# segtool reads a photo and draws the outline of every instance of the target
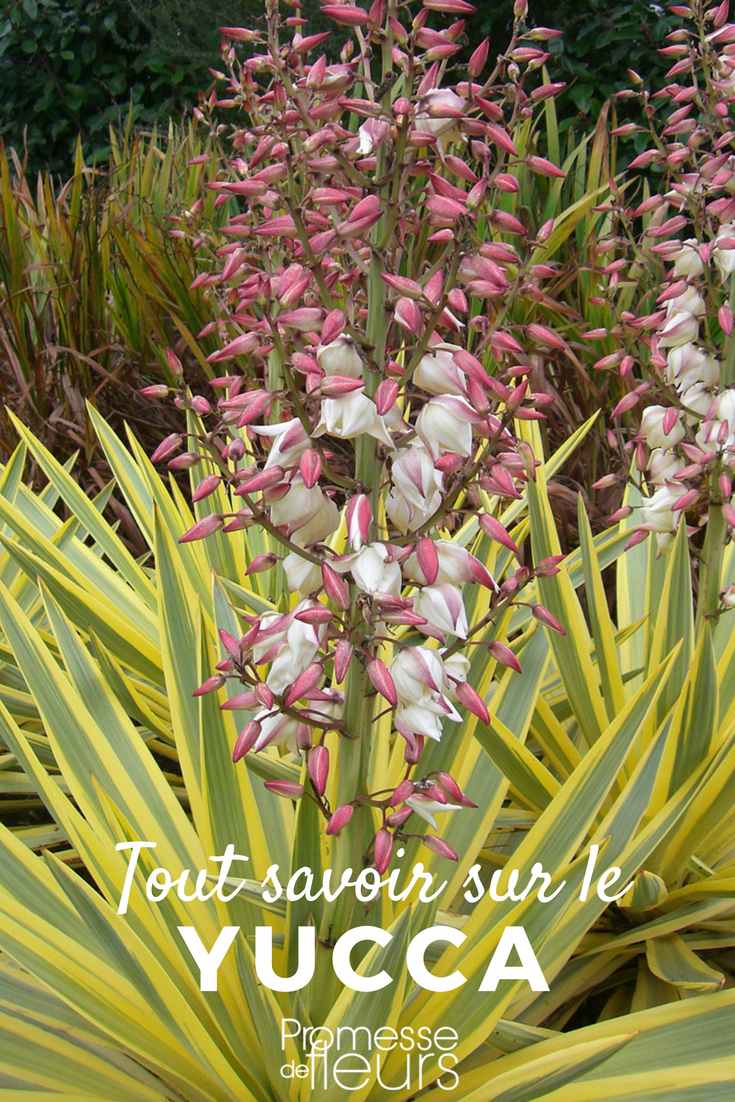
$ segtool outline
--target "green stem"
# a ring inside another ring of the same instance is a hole
[[[362,662],[355,657],[347,676],[344,711],[345,737],[340,738],[339,748],[336,805],[353,802],[358,797],[367,795],[372,723],[376,698]],[[390,204],[392,176],[380,190],[386,211],[371,232],[371,253],[368,281],[368,310],[365,334],[374,368],[365,371],[365,393],[372,398],[375,394],[385,364],[389,319],[386,309],[387,286],[381,277],[385,267],[381,249],[391,220]],[[314,1023],[322,1021],[333,1004],[338,991],[338,983],[331,967],[331,948],[341,934],[350,928],[356,908],[356,899],[352,888],[341,893],[332,904],[326,903],[319,932],[318,987],[314,987],[314,998],[310,1008]],[[342,874],[350,867],[354,877],[362,870],[364,857],[374,833],[371,808],[358,803],[349,824],[334,841],[330,864],[333,884],[339,883]],[[364,433],[356,441],[355,478],[370,494],[374,520],[370,538],[374,540],[379,512],[379,493],[381,466],[376,440]],[[393,67],[389,34],[382,47],[383,82]],[[382,178],[385,169],[383,148],[378,153],[375,178]],[[360,592],[353,586],[351,595],[355,602]],[[394,168],[395,173],[402,171],[399,162]]]
[[[722,588],[722,573],[726,528],[726,524],[721,503],[713,502],[710,507],[699,579],[699,594],[697,612],[700,629],[706,618],[713,617],[719,607],[720,599],[719,595]]]

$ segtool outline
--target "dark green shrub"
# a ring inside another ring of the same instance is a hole
[[[682,21],[661,4],[647,0],[530,0],[528,21],[530,26],[546,26],[563,31],[563,37],[550,41],[552,80],[566,79],[570,87],[557,105],[562,117],[562,127],[570,125],[576,116],[584,123],[596,120],[603,103],[616,92],[631,85],[627,69],[638,71],[648,86],[659,87],[665,82],[661,79],[672,62],[657,52],[665,44],[665,36]],[[512,22],[513,0],[500,0],[497,4],[479,7],[479,18],[468,25],[473,42],[489,34],[492,49],[504,49]]]
[[[81,137],[87,160],[107,156],[109,126],[128,119],[138,126],[152,126],[159,118],[181,115],[187,104],[195,100],[198,88],[206,88],[212,79],[200,58],[190,63],[163,50],[127,3],[113,0],[6,0],[0,20],[0,135],[7,144],[26,149],[32,169],[46,168],[66,176],[72,171],[76,138]],[[214,28],[213,61],[218,53],[218,36]]]

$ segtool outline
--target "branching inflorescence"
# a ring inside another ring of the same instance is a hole
[[[354,830],[359,810],[369,805],[382,824],[358,841],[358,857],[385,871],[412,815],[436,827],[435,814],[473,805],[450,775],[420,775],[425,740],[439,740],[464,707],[486,724],[491,720],[483,696],[468,682],[468,646],[487,646],[495,662],[521,669],[512,650],[489,631],[536,573],[556,571],[556,560],[520,568],[501,585],[453,534],[470,515],[479,513],[479,535],[520,553],[490,504],[519,497],[539,461],[513,431],[517,420],[542,418],[547,396],[530,391],[527,345],[548,356],[561,344],[550,328],[509,324],[508,310],[517,299],[539,300],[539,284],[554,271],[537,261],[553,225],[529,226],[503,209],[503,197],[517,190],[516,164],[551,177],[563,174],[544,157],[519,153],[510,134],[563,86],[539,83],[550,29],[525,30],[526,0],[517,0],[512,40],[490,69],[486,40],[461,70],[454,65],[465,23],[434,31],[435,12],[460,17],[475,11],[465,0],[428,0],[413,18],[408,5],[377,1],[369,11],[346,4],[326,5],[323,14],[352,33],[337,63],[318,53],[325,35],[308,35],[298,14],[283,20],[274,3],[267,4],[267,31],[225,28],[228,95],[202,107],[230,107],[239,112],[230,161],[213,186],[223,201],[240,196],[244,203],[225,228],[232,241],[219,250],[221,267],[198,277],[219,304],[222,347],[209,360],[234,369],[211,383],[221,392],[216,404],[180,389],[174,401],[194,415],[201,431],[168,437],[153,456],[173,469],[209,468],[193,493],[200,502],[225,485],[232,491],[233,512],[208,514],[181,537],[183,542],[260,525],[271,536],[271,549],[251,562],[249,572],[269,569],[280,560],[295,601],[289,611],[253,615],[242,638],[220,633],[227,656],[197,693],[216,692],[232,677],[244,688],[222,706],[252,713],[236,742],[234,759],[283,743],[306,759],[305,782],[267,781],[268,788],[286,798],[310,797],[327,819],[327,834]],[[371,729],[382,708],[391,710],[394,731],[405,741],[406,775],[395,791],[368,792],[366,781]],[[327,800],[330,733],[338,732],[339,774],[333,808]],[[482,615],[469,624],[463,595],[470,586],[485,587]],[[422,840],[434,852],[456,859],[452,847],[433,834]],[[532,614],[548,628],[563,630],[546,609],[533,603]],[[238,59],[238,43],[248,46],[250,57]]]

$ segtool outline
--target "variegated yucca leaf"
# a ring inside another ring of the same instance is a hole
[[[690,1102],[694,1082],[709,1102],[735,1096],[735,996],[732,985],[735,916],[735,630],[728,617],[694,620],[686,540],[661,560],[646,544],[624,553],[628,524],[594,537],[580,508],[580,545],[553,576],[536,580],[523,599],[542,602],[566,627],[566,636],[547,632],[518,604],[484,638],[507,637],[522,664],[522,675],[493,663],[484,647],[473,647],[471,680],[489,702],[492,719],[487,728],[473,715],[426,751],[426,771],[446,769],[480,806],[449,817],[443,835],[460,857],[456,867],[410,840],[400,861],[399,889],[418,859],[448,887],[433,904],[380,897],[369,910],[355,904],[351,923],[381,926],[394,936],[385,948],[374,946],[357,967],[364,976],[387,970],[395,982],[375,993],[356,993],[335,981],[327,938],[320,939],[316,978],[300,992],[278,994],[259,984],[254,967],[253,928],[271,925],[278,972],[293,970],[298,926],[329,924],[323,903],[263,901],[260,884],[268,867],[329,869],[333,850],[310,803],[279,800],[263,789],[263,779],[300,779],[301,762],[273,746],[232,766],[236,713],[219,708],[226,695],[191,697],[221,655],[216,630],[242,631],[241,614],[287,607],[290,598],[277,572],[245,576],[247,561],[269,549],[268,535],[255,529],[198,543],[176,542],[195,519],[181,492],[162,481],[132,436],[124,442],[94,412],[90,413],[116,483],[93,501],[21,424],[19,448],[0,475],[0,801],[23,825],[0,827],[0,1099],[28,1102],[57,1095],[89,1102],[168,1099],[172,1102],[302,1102],[314,1096],[309,1080],[285,1079],[280,1067],[304,1056],[296,1038],[281,1046],[281,1017],[328,1026],[456,1028],[459,1082],[450,1093],[442,1088],[437,1054],[424,1060],[420,1097],[471,1102]],[[251,860],[231,873],[245,888],[228,902],[149,901],[144,882],[154,868],[200,870],[230,842]],[[524,499],[503,510],[485,501],[537,561],[559,552],[546,486],[588,429],[586,425],[540,468]],[[462,886],[471,865],[480,864],[483,880],[504,867],[519,869],[522,885],[535,861],[567,887],[555,902],[464,900]],[[551,988],[535,994],[526,982],[503,980],[494,993],[477,991],[504,925],[524,925]],[[438,975],[460,969],[468,982],[448,993],[416,988],[405,969],[405,948],[415,932],[434,923],[460,928],[466,940],[434,956]],[[393,1050],[357,1091],[332,1082],[317,1095],[324,1102],[384,1102],[417,1097],[416,1074],[406,1083],[405,1053]],[[208,947],[225,924],[242,928],[219,970],[218,991],[201,992],[198,970],[177,929],[192,924]],[[594,892],[583,901],[579,892],[591,845],[635,887],[618,905],[606,906]],[[370,781],[383,788],[401,777],[402,753],[384,716],[371,735]],[[514,557],[482,534],[472,516],[454,538],[474,550],[499,580],[515,570]],[[151,552],[135,560],[103,510],[111,492],[127,507]],[[126,914],[117,914],[128,862],[115,845],[141,839],[158,844],[141,855]],[[39,495],[22,481],[28,453],[49,480]],[[486,610],[479,585],[467,600],[474,621]],[[543,453],[534,424],[518,425],[538,457]],[[332,802],[340,779],[330,776]]]

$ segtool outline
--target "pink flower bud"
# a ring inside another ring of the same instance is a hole
[[[269,489],[279,484],[283,479],[285,473],[283,467],[277,465],[263,470],[249,477],[242,482],[234,493],[238,494],[249,494]]]
[[[641,543],[647,538],[649,534],[648,530],[638,528],[634,531],[624,548],[624,552]]]
[[[333,4],[321,6],[321,13],[338,24],[344,26],[362,26],[368,22],[368,14],[363,8],[350,6],[350,5]]]
[[[397,300],[395,307],[395,320],[404,329],[416,336],[419,334],[421,326],[421,314],[419,308],[415,302],[410,299],[404,297]]]
[[[259,334],[250,332],[252,333],[243,334],[235,338],[231,341],[223,348],[211,354],[207,358],[207,362],[212,363],[219,363],[247,353],[253,351],[261,342]]]
[[[531,610],[533,617],[540,623],[546,627],[562,635],[566,634],[565,630],[556,618],[544,606],[538,605],[534,605]]]
[[[632,509],[629,505],[616,511],[606,518],[608,524],[613,524],[627,518],[632,515]]]
[[[178,543],[180,544],[197,541],[211,535],[223,527],[224,521],[223,517],[218,514],[211,514],[198,522],[188,530],[179,538]]]
[[[565,349],[565,343],[551,330],[545,326],[533,323],[527,327],[527,334],[538,343],[561,350]]]
[[[415,792],[415,784],[409,779],[404,779],[395,790],[390,801],[392,807],[397,807]]]
[[[192,502],[197,502],[206,498],[216,491],[222,481],[221,476],[212,474],[204,478],[197,486],[192,496]]]
[[[322,380],[319,386],[319,393],[326,397],[343,397],[351,393],[364,387],[364,383],[361,379],[357,379],[349,376],[333,375]]]
[[[388,815],[386,821],[386,825],[392,828],[399,828],[410,818],[413,813],[413,809],[410,807],[404,807]]]
[[[718,319],[721,327],[726,336],[730,336],[733,332],[734,325],[733,318],[733,313],[729,305],[730,304],[725,304],[718,310]]]
[[[377,872],[381,875],[386,871],[390,863],[392,856],[394,840],[393,834],[385,828],[381,828],[376,835],[374,841],[374,865]]]
[[[311,749],[313,744],[312,729],[307,723],[299,723],[297,726],[296,738],[297,746],[300,751]]]
[[[354,649],[353,645],[346,639],[342,639],[335,649],[334,662],[334,680],[336,684],[341,684],[345,679],[350,663]]]
[[[183,437],[177,433],[172,433],[167,436],[158,446],[151,455],[151,462],[156,463],[169,456],[180,447]]]
[[[313,488],[317,483],[321,474],[322,466],[322,461],[321,456],[318,450],[313,448],[308,448],[302,455],[299,464],[299,469],[305,485],[309,489]]]
[[[613,410],[611,416],[613,420],[631,409],[638,404],[640,396],[634,392],[630,392],[623,397],[617,404]]]
[[[724,0],[714,9],[713,16],[713,24],[716,29],[720,29],[726,24],[729,14],[729,0]]]
[[[518,219],[502,210],[493,210],[488,220],[496,228],[504,232],[522,236],[526,235],[526,229]]]
[[[254,687],[254,694],[258,702],[266,709],[271,709],[274,702],[273,694],[269,687],[263,681]]]
[[[564,560],[564,555],[548,556],[539,562],[534,570],[534,574],[539,577],[550,577],[559,573],[558,564]],[[617,480],[617,476],[613,476],[613,483]]]
[[[220,689],[225,683],[225,679],[221,674],[217,674],[204,681],[193,693],[192,696],[197,697],[210,694]]]
[[[317,685],[323,674],[322,666],[320,662],[312,662],[300,673],[288,691],[285,698],[285,704],[287,708],[292,705]]]
[[[370,529],[373,518],[372,511],[369,499],[366,494],[356,494],[351,497],[346,505],[345,516],[349,541],[354,550],[359,551],[363,544],[368,542]]]
[[[526,162],[529,168],[534,172],[541,175],[564,178],[565,174],[561,169],[545,158],[533,155],[526,158]]]
[[[281,559],[275,553],[267,552],[255,557],[246,569],[245,574],[249,575],[266,571],[272,568]]]
[[[468,63],[468,73],[471,79],[478,77],[482,71],[487,61],[489,49],[489,38],[485,38],[472,54]]]
[[[488,646],[488,652],[501,664],[511,668],[520,674],[522,670],[518,660],[510,648],[504,644],[498,641],[492,641]]]
[[[264,781],[264,787],[275,794],[282,797],[294,800],[299,799],[304,795],[305,791],[304,786],[295,782],[284,780]]]
[[[330,622],[333,618],[333,614],[329,609],[320,605],[305,609],[295,615],[295,619],[310,624],[321,624]]]
[[[447,843],[440,838],[434,835],[425,835],[422,839],[423,844],[431,851],[437,855],[453,861],[458,861],[458,856],[455,850]]]
[[[321,308],[304,307],[279,315],[277,320],[278,324],[303,332],[307,332],[320,329],[325,314]]]
[[[343,611],[349,611],[352,605],[349,589],[347,584],[329,564],[323,563],[321,569],[323,582],[326,595],[337,607]]]
[[[518,158],[519,154],[509,134],[499,126],[491,122],[486,124],[486,133],[489,139],[496,145],[513,156]]]
[[[245,691],[237,694],[227,700],[220,706],[220,710],[226,711],[247,710],[254,708],[257,705],[258,701],[253,691]]]
[[[354,807],[350,804],[343,804],[336,808],[329,821],[325,833],[329,835],[338,835],[343,828],[349,823],[354,813]]]
[[[349,221],[360,221],[366,218],[369,218],[381,211],[381,200],[378,195],[372,194],[359,201],[350,213]]]
[[[326,789],[329,771],[329,752],[326,746],[320,744],[315,746],[309,751],[307,763],[307,767],[310,778],[318,795],[323,796]]]
[[[169,370],[177,377],[182,375],[183,371],[182,363],[173,350],[167,347],[165,350],[165,356]]]
[[[518,341],[510,334],[500,331],[496,331],[490,335],[490,342],[491,346],[495,352],[505,352],[520,353],[523,351]]]
[[[343,331],[346,323],[346,319],[343,310],[335,309],[328,314],[324,321],[321,331],[321,343],[326,346],[339,337]]]
[[[534,102],[538,102],[545,99],[553,97],[562,91],[566,88],[566,83],[562,82],[552,83],[542,85],[535,89],[530,94],[530,99]]]
[[[234,659],[239,660],[241,656],[240,645],[239,641],[232,635],[223,629],[219,629],[218,633],[223,646],[228,654]]]
[[[492,380],[478,359],[464,349],[458,349],[453,355],[453,360],[462,371],[483,386],[487,386],[491,385]]]
[[[373,686],[388,702],[393,707],[397,706],[398,700],[396,688],[392,677],[384,663],[379,658],[374,658],[368,662],[366,667],[368,676]]]
[[[261,724],[255,720],[251,720],[242,730],[238,736],[233,750],[232,759],[235,763],[251,750],[258,738],[261,732]]]
[[[436,546],[430,538],[426,537],[421,537],[418,541],[416,547],[416,556],[418,565],[426,580],[426,584],[433,585],[438,577],[439,569],[439,560]]]
[[[404,761],[409,765],[414,765],[419,762],[423,752],[425,743],[425,736],[421,735],[416,735],[409,739],[403,731],[406,744],[404,750]],[[401,814],[399,812],[394,814]]]
[[[674,502],[671,506],[672,511],[682,511],[687,509],[699,500],[700,494],[697,489],[691,489],[684,494]]]
[[[395,404],[399,389],[398,383],[392,379],[384,379],[379,385],[376,392],[375,399],[376,409],[379,416],[383,416],[391,410]]]
[[[450,799],[457,803],[461,803],[464,797],[458,784],[450,774],[445,771],[440,771],[437,775],[437,781],[446,792]]]
[[[449,453],[438,458],[435,463],[436,469],[443,473],[454,473],[460,470],[463,466],[465,461],[461,456],[453,453]]]
[[[482,698],[473,687],[466,682],[461,682],[456,687],[455,691],[457,698],[470,712],[478,717],[486,724],[490,724],[490,715],[487,707]]]
[[[420,284],[413,280],[408,278],[390,274],[382,273],[381,277],[386,284],[401,295],[413,299],[421,299],[424,293]]]
[[[157,399],[167,397],[170,391],[170,388],[164,384],[156,384],[140,389],[138,392],[141,397]]]
[[[423,7],[427,9],[445,13],[456,14],[474,14],[477,10],[473,5],[463,0],[423,0]]]
[[[732,494],[732,482],[730,477],[725,474],[720,474],[718,482],[720,492],[725,498],[729,499]]]
[[[519,549],[506,530],[497,519],[489,514],[483,514],[479,519],[479,526],[489,537],[504,546],[518,556],[520,554]]]
[[[199,464],[202,458],[198,453],[190,452],[186,452],[168,461],[167,465],[170,470],[186,470],[191,469]]]

